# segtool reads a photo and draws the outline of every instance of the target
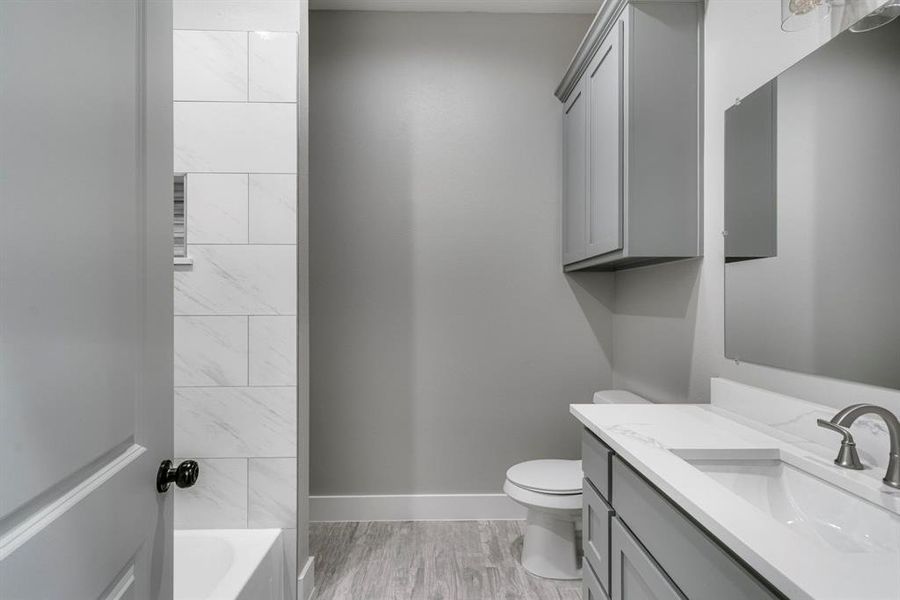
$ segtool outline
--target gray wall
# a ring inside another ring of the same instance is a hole
[[[603,273],[565,277],[560,269],[561,107],[551,94],[589,22],[589,16],[314,12],[311,16],[310,196],[311,374],[311,495],[499,492],[506,468],[522,459],[578,456],[578,429],[566,410],[570,402],[588,402],[592,391],[610,386],[612,277]]]
[[[833,406],[842,406],[855,402],[875,402],[900,409],[900,392],[727,360],[724,356],[723,198],[724,182],[724,112],[738,97],[745,96],[829,39],[833,31],[849,25],[858,15],[847,15],[847,10],[837,6],[832,21],[791,35],[780,31],[780,3],[767,0],[708,0],[705,26],[706,64],[705,91],[705,259],[617,273],[614,324],[614,383],[662,402],[703,402],[709,399],[709,377],[717,375]],[[858,2],[853,8],[864,13]]]

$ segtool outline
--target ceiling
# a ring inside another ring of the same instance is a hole
[[[603,0],[310,0],[310,10],[396,11],[401,12],[475,12],[498,13],[570,13],[595,14]]]

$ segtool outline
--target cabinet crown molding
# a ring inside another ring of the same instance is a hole
[[[561,102],[566,102],[578,81],[600,44],[614,24],[626,5],[657,2],[681,2],[695,4],[701,0],[603,0],[602,4],[569,64],[563,77],[555,91],[555,95]]]

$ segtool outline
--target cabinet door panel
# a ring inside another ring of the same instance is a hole
[[[584,564],[583,569],[583,591],[582,589],[583,600],[609,600],[609,598],[604,589],[603,589],[589,564]]]
[[[620,20],[610,32],[588,68],[587,80],[589,107],[589,152],[589,172],[587,249],[589,257],[622,249],[623,165],[623,93],[624,89],[623,66],[624,23]]]
[[[612,561],[611,600],[685,600],[685,598],[670,581],[666,575],[627,530],[618,518],[613,518],[611,530]]]
[[[587,185],[587,103],[583,85],[581,82],[572,93],[572,99],[567,107],[563,119],[563,134],[564,138],[563,151],[564,176],[563,213],[563,263],[569,264],[586,258],[586,240],[587,232],[586,221]]]
[[[582,461],[584,477],[590,480],[605,502],[612,503],[612,496],[610,483],[611,475],[612,451],[589,430],[585,428],[582,435]]]
[[[602,499],[589,480],[585,479],[583,485],[583,548],[585,561],[594,573],[605,591],[610,588],[610,564],[609,560],[610,552],[610,524],[614,512]]]

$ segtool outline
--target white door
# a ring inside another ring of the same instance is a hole
[[[106,598],[172,598],[172,492],[158,494],[154,485],[159,464],[172,455],[172,241],[171,6],[168,0],[3,0],[0,4],[0,599],[71,600]]]

